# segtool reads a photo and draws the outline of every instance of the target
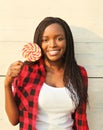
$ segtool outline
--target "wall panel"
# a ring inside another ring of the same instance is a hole
[[[32,0],[17,0],[19,1],[11,0],[0,0],[0,62],[1,60],[0,67],[0,103],[1,101],[0,110],[0,130],[4,129],[13,130],[18,130],[18,126],[15,127],[11,125],[10,124],[7,118],[4,107],[4,90],[3,85],[4,81],[4,77],[6,73],[8,66],[13,62],[17,60],[24,60],[21,54],[21,51],[24,44],[28,42],[32,42],[35,29],[40,21],[45,17],[50,16],[60,17],[64,19],[70,26],[73,33],[75,45],[75,49],[76,57],[78,64],[79,64],[85,67],[88,73],[89,79],[89,89],[88,89],[90,104],[90,108],[88,108],[87,112],[90,130],[102,130],[103,128],[103,95],[102,97],[103,89],[103,10],[102,6],[103,4],[103,0],[77,0],[79,1],[71,0],[54,0],[50,1],[46,0],[43,1],[39,0],[38,1]]]

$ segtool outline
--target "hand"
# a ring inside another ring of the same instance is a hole
[[[23,62],[21,61],[17,61],[13,63],[9,66],[6,76],[5,81],[5,86],[11,86],[12,82],[13,82],[14,78],[18,76],[22,68],[23,64]]]

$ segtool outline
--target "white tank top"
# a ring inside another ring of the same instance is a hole
[[[45,83],[44,83],[42,87],[39,95],[38,104],[38,112],[36,125],[36,129],[39,130],[73,130],[72,128],[73,124],[73,120],[71,116],[75,109],[75,105],[72,100],[70,96],[69,90],[66,90],[68,89],[64,87],[60,88],[57,88],[50,86]]]

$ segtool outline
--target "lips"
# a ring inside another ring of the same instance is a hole
[[[52,51],[48,51],[49,55],[54,56],[56,55],[61,51],[57,50],[50,50]]]

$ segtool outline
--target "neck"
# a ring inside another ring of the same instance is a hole
[[[45,66],[47,71],[52,71],[50,70],[54,71],[59,70],[64,68],[64,65],[62,60],[55,61],[51,61],[47,59],[45,59]]]

